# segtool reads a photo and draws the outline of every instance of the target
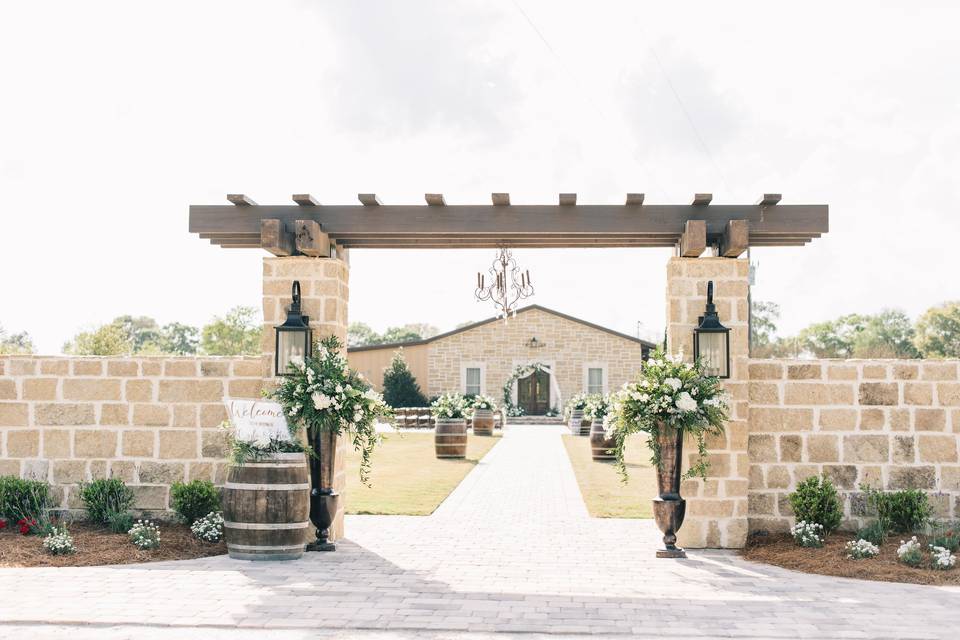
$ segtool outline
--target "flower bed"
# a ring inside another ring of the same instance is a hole
[[[879,545],[879,554],[875,557],[855,560],[847,558],[850,552],[846,544],[856,539],[853,534],[835,533],[824,541],[822,548],[805,548],[797,545],[789,534],[751,537],[741,555],[746,559],[807,573],[881,581],[936,585],[960,585],[960,569],[934,570],[925,564],[915,568],[898,561],[897,552],[902,540],[908,540],[909,536],[890,535],[886,541]],[[927,548],[928,540],[923,536],[916,536],[923,550]]]
[[[224,542],[205,543],[196,539],[188,526],[182,524],[160,523],[162,531],[162,543],[159,549],[141,550],[132,544],[127,533],[113,533],[109,529],[89,523],[77,522],[67,526],[76,552],[53,555],[43,547],[44,538],[36,535],[22,535],[12,526],[0,531],[0,567],[67,566],[95,566],[189,559],[226,554]]]

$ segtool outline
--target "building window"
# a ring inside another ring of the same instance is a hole
[[[586,392],[590,394],[605,394],[607,391],[607,368],[606,363],[590,362],[584,364],[583,375],[583,387]]]
[[[484,393],[485,380],[484,367],[482,363],[471,362],[462,364],[461,369],[462,393],[469,395],[479,395]]]

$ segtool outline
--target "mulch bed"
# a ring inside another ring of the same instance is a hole
[[[161,544],[159,549],[142,551],[132,544],[126,534],[118,534],[91,524],[77,522],[68,527],[77,552],[54,557],[42,547],[43,537],[34,535],[21,536],[12,525],[0,532],[0,567],[56,567],[114,565],[188,559],[226,554],[226,547],[223,541],[216,543],[205,543],[196,539],[186,525],[160,522]]]
[[[834,533],[827,540],[822,548],[804,548],[797,546],[788,534],[752,537],[740,554],[746,559],[807,573],[889,582],[896,582],[929,585],[960,585],[960,562],[956,568],[944,571],[925,568],[913,568],[898,562],[896,554],[901,538],[908,540],[909,536],[890,536],[886,542],[880,546],[880,554],[873,558],[852,561],[846,557],[845,543],[855,539],[851,534]],[[926,552],[927,544],[925,536],[916,536]]]

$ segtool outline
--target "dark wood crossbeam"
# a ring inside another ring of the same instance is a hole
[[[439,194],[430,194],[431,204],[411,205],[382,205],[374,194],[359,194],[361,205],[321,205],[305,193],[295,195],[296,205],[258,205],[246,196],[231,196],[229,205],[192,205],[189,212],[189,231],[225,248],[264,248],[277,252],[325,254],[323,246],[328,243],[344,248],[481,248],[502,246],[525,247],[678,247],[686,232],[688,242],[685,253],[692,254],[699,246],[703,233],[707,246],[716,246],[722,255],[733,255],[749,246],[800,246],[828,232],[828,205],[780,205],[779,194],[765,194],[756,204],[740,205],[716,204],[699,194],[690,205],[644,204],[642,194],[628,194],[625,205],[577,204],[571,193],[554,205],[510,205],[507,194],[495,194],[490,205],[448,205]]]

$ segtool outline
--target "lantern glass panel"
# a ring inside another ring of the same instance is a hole
[[[710,376],[728,377],[727,367],[726,340],[727,336],[726,332],[698,332],[696,336],[698,343],[698,356],[702,359],[705,373]]]
[[[277,374],[285,374],[289,373],[289,364],[299,365],[302,364],[307,353],[307,347],[308,335],[306,331],[278,331]]]

